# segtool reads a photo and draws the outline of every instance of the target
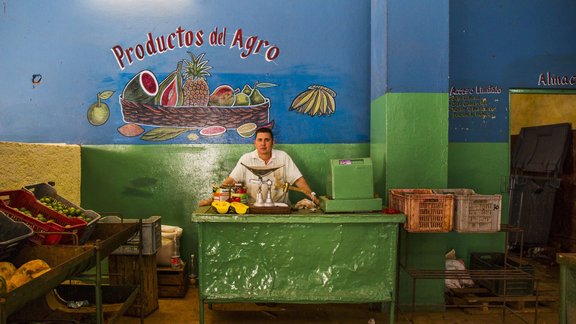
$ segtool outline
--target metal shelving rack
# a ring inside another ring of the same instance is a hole
[[[527,322],[506,304],[514,300],[514,296],[506,296],[507,289],[506,285],[508,281],[517,280],[534,280],[535,302],[534,323],[537,323],[538,315],[538,280],[535,275],[530,274],[516,267],[508,266],[508,249],[506,248],[504,254],[504,269],[498,270],[462,270],[428,269],[416,269],[408,267],[408,253],[404,253],[404,258],[399,264],[400,268],[409,275],[412,280],[412,289],[411,310],[413,315],[415,309],[416,281],[420,279],[461,279],[484,280],[501,280],[504,285],[504,294],[502,297],[502,304],[498,306],[503,309],[502,316],[504,322],[507,310],[513,314],[525,322]],[[508,243],[508,233],[513,232],[519,233],[521,242],[520,247],[520,264],[522,264],[523,252],[523,229],[505,224],[502,224],[499,232],[505,232],[505,242]],[[445,307],[480,307],[483,305],[448,305],[444,304]],[[413,318],[410,318],[410,322],[413,322]]]
[[[94,284],[95,292],[95,319],[97,324],[104,323],[101,289],[103,284],[102,280],[101,261],[122,244],[123,244],[135,234],[142,231],[142,224],[140,220],[140,223],[124,224],[96,224],[105,228],[99,235],[97,227],[93,235],[94,239],[84,245],[54,246],[30,246],[23,249],[19,252],[19,257],[24,259],[45,258],[51,259],[55,264],[52,269],[39,278],[31,281],[9,293],[0,296],[0,324],[8,323],[9,317],[24,309],[27,304],[44,297],[47,293],[66,280],[80,277],[88,268],[95,267]],[[124,304],[130,304],[134,303],[134,292]],[[141,285],[135,288],[136,293],[141,293]],[[143,316],[140,316],[140,322],[143,323]],[[142,250],[140,245],[140,255]]]

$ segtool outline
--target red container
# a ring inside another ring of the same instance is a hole
[[[72,235],[67,235],[57,234],[62,232],[77,233],[85,228],[87,224],[84,220],[78,218],[65,216],[51,209],[37,201],[34,195],[28,191],[24,190],[14,190],[12,191],[4,191],[0,192],[0,210],[16,221],[24,222],[34,230],[35,235],[30,238],[31,241],[37,244],[51,245],[70,242],[74,239]],[[34,217],[29,216],[20,211],[19,208],[26,208]],[[47,222],[41,221],[35,218],[39,214],[43,214]]]
[[[82,213],[85,217],[84,219],[87,223],[86,228],[78,231],[78,239],[80,245],[86,243],[92,234],[96,226],[96,223],[100,220],[101,216],[97,213],[91,210],[87,210],[80,207],[74,204],[65,198],[59,195],[56,189],[51,185],[47,183],[37,183],[39,184],[28,185],[21,189],[29,191],[34,195],[36,199],[40,201],[44,197],[48,197],[53,199],[59,202],[63,205],[69,207],[73,207],[82,211]]]

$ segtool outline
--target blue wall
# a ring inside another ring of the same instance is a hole
[[[548,82],[546,75],[565,76],[569,79],[576,75],[576,43],[573,38],[576,33],[576,2],[569,0],[542,1],[534,0],[489,0],[479,1],[450,1],[450,86],[452,103],[460,102],[450,110],[450,142],[508,142],[508,126],[509,122],[508,89],[515,88],[558,89],[569,88],[576,88],[576,83],[562,85]],[[472,114],[468,108],[489,108],[485,115]]]
[[[277,86],[259,89],[270,100],[269,121],[274,121],[277,141],[283,143],[365,143],[369,142],[370,36],[370,5],[369,1],[338,0],[301,0],[282,2],[259,0],[238,1],[218,0],[214,1],[182,0],[173,2],[105,1],[26,0],[4,2],[0,20],[0,40],[2,44],[0,64],[0,141],[57,142],[87,144],[151,144],[140,136],[124,136],[117,129],[126,124],[118,98],[128,81],[142,70],[150,70],[160,82],[176,68],[178,60],[189,59],[188,50],[197,55],[204,53],[210,68],[207,82],[211,91],[224,83],[240,90],[245,84],[266,83]],[[322,85],[335,93],[335,110],[333,114],[310,116],[290,109],[293,100],[312,85]],[[232,126],[220,137],[204,137],[200,131],[202,127],[190,123],[183,134],[161,143],[250,143],[253,139],[240,137]],[[183,36],[190,31],[194,42],[190,47],[177,45],[171,50],[151,55],[146,52],[148,36],[175,40],[180,27]],[[113,92],[112,96],[101,101],[111,109],[108,121],[99,127],[89,123],[87,115],[90,106],[97,101],[97,95],[105,91]],[[220,33],[226,28],[225,38],[215,43],[210,43],[210,34],[216,29]],[[143,51],[139,60],[132,51],[132,63],[126,51],[139,45]],[[235,116],[232,110],[209,126],[216,126]],[[139,123],[145,133],[162,126]],[[266,41],[257,54],[251,40]]]

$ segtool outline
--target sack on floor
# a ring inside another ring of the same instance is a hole
[[[183,232],[182,228],[175,226],[165,225],[161,225],[161,229],[162,243],[156,254],[156,260],[158,266],[170,266],[171,258],[174,253],[175,246],[174,248],[175,243],[178,250],[177,252],[179,256],[180,254],[179,248],[180,244],[180,238]]]

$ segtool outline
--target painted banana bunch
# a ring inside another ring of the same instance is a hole
[[[328,116],[334,113],[336,108],[335,98],[336,94],[334,91],[326,87],[319,85],[312,85],[305,91],[299,94],[291,103],[290,111],[295,110],[300,113],[307,114],[311,116]]]

